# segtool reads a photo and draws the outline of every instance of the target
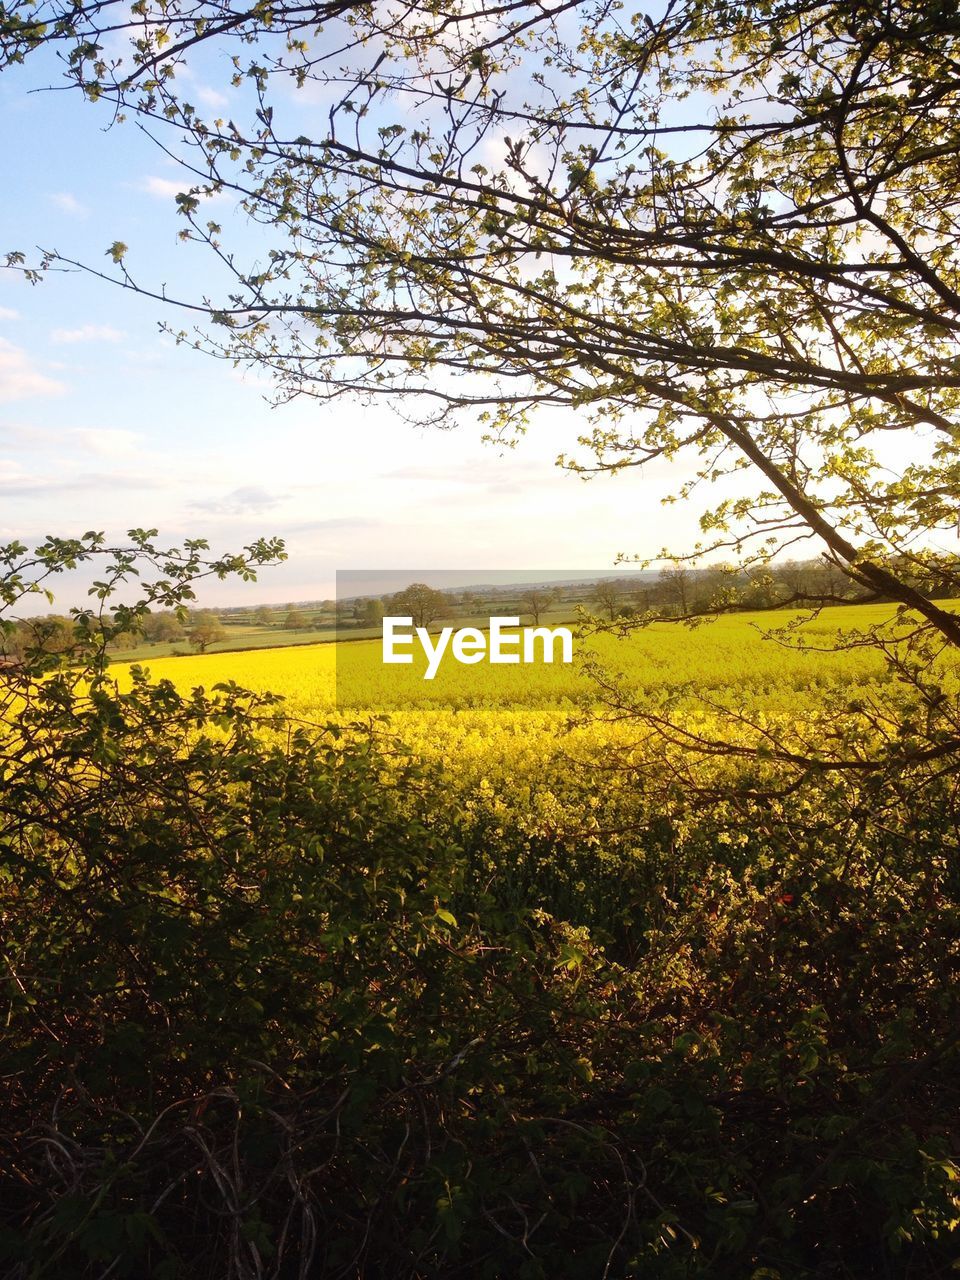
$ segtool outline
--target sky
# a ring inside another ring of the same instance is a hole
[[[695,511],[660,502],[684,477],[665,463],[586,481],[555,466],[586,425],[572,412],[544,411],[513,450],[483,443],[479,429],[469,423],[449,431],[412,427],[385,404],[371,408],[346,399],[328,405],[306,399],[274,407],[264,378],[177,345],[160,331],[159,322],[182,323],[161,305],[77,272],[50,274],[37,286],[8,271],[0,272],[0,542],[103,530],[113,539],[131,527],[157,527],[164,543],[205,536],[217,550],[233,550],[260,536],[284,537],[290,558],[251,586],[229,581],[204,588],[202,603],[280,602],[333,596],[336,570],[401,568],[602,571],[615,565],[618,554],[652,556],[666,543],[682,547],[696,540]],[[107,248],[118,239],[130,246],[126,264],[144,284],[215,290],[216,280],[203,249],[178,242],[175,195],[187,185],[174,164],[133,122],[109,128],[110,112],[64,92],[32,93],[38,70],[29,65],[0,76],[0,181],[5,197],[0,215],[0,251],[48,249],[108,269]],[[189,91],[196,100],[228,113],[231,104],[223,89],[195,75]],[[231,200],[221,199],[215,211],[228,236],[250,234]],[[65,586],[57,605],[80,603],[77,584]],[[307,100],[296,108],[305,118],[321,108]]]

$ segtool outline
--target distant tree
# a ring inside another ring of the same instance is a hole
[[[688,612],[689,591],[692,577],[691,573],[685,563],[675,560],[664,566],[659,575],[661,588],[670,605],[675,607],[680,616],[685,616]]]
[[[835,560],[827,554],[812,563],[811,569],[815,584],[815,592],[821,599],[828,600],[849,598],[852,594],[849,576]],[[890,598],[896,598],[892,592]]]
[[[308,624],[307,619],[301,610],[294,608],[290,608],[284,618],[283,629],[291,631],[305,629]]]
[[[363,600],[360,611],[360,621],[363,626],[372,627],[379,626],[384,616],[384,604],[381,598]]]
[[[252,616],[254,623],[261,626],[269,626],[273,624],[275,620],[274,612],[268,606],[262,605],[255,610]]]
[[[73,647],[76,637],[76,627],[71,619],[62,615],[52,615],[30,618],[22,624],[23,638],[27,646],[51,654],[65,653]]]
[[[811,567],[809,562],[790,559],[780,564],[770,567],[775,573],[784,595],[791,598],[810,594],[812,588]]]
[[[620,611],[621,593],[619,585],[614,581],[609,580],[598,583],[595,587],[591,595],[592,602],[600,606],[608,615],[611,622],[617,617]]]
[[[448,612],[449,602],[443,593],[423,583],[412,583],[406,588],[390,597],[388,602],[391,614],[397,616],[409,616],[413,618],[414,626],[427,628],[434,620]]]
[[[520,601],[526,611],[532,615],[534,625],[539,626],[541,614],[546,611],[556,598],[554,590],[539,588],[532,588],[521,594]]]
[[[136,648],[143,641],[143,637],[142,633],[135,631],[122,631],[113,633],[108,642],[108,648],[114,651],[122,651]]]
[[[745,597],[746,607],[769,608],[785,598],[784,583],[768,567],[763,566],[747,570],[748,584]]]
[[[7,661],[19,661],[26,650],[25,638],[22,626],[12,623],[7,629],[0,632],[0,659]]]
[[[152,642],[164,642],[175,641],[183,637],[184,631],[182,625],[172,612],[160,612],[147,615],[143,620],[143,634],[146,639]]]
[[[693,604],[694,610],[705,611],[736,607],[741,603],[743,576],[738,568],[728,563],[720,563],[707,566],[697,572],[695,580],[695,591]]]
[[[227,638],[227,634],[218,617],[210,612],[202,611],[193,615],[188,635],[190,640],[200,652],[204,653],[211,644],[221,642]]]

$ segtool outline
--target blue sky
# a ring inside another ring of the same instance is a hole
[[[473,425],[445,432],[411,427],[385,405],[372,409],[347,400],[325,405],[305,399],[274,409],[266,400],[270,387],[261,380],[184,348],[158,332],[164,307],[77,273],[52,275],[34,288],[8,271],[0,274],[0,540],[73,534],[95,527],[115,537],[131,526],[158,526],[165,541],[205,535],[217,549],[231,549],[260,534],[285,537],[291,559],[251,588],[227,581],[204,592],[209,603],[262,599],[273,601],[333,596],[336,569],[363,567],[605,569],[619,553],[653,555],[665,542],[688,543],[695,537],[693,513],[659,503],[680,478],[665,466],[585,482],[553,465],[558,452],[571,450],[581,425],[573,413],[544,413],[513,451],[485,445]],[[178,242],[174,195],[186,185],[173,163],[132,123],[108,129],[110,113],[66,93],[29,93],[38,69],[26,67],[0,77],[2,210],[0,250],[49,248],[91,263],[108,265],[105,249],[118,238],[130,246],[128,266],[146,284],[216,289],[203,250]],[[222,88],[193,75],[189,93],[210,108],[232,109]],[[251,234],[227,199],[215,209],[228,237]],[[307,100],[297,107],[306,120],[321,107]]]

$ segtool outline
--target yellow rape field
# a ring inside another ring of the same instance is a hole
[[[666,690],[718,694],[749,691],[751,701],[782,701],[786,694],[815,694],[821,690],[871,685],[886,678],[882,661],[874,650],[862,648],[823,652],[853,631],[889,618],[893,610],[883,605],[828,609],[796,629],[794,642],[780,642],[771,634],[800,616],[793,614],[732,614],[693,629],[663,622],[624,638],[607,635],[578,639],[573,666],[495,667],[486,662],[467,667],[447,660],[435,682],[424,682],[422,659],[409,667],[382,667],[378,641],[312,645],[155,660],[146,664],[156,678],[169,678],[181,689],[232,681],[256,690],[269,690],[283,695],[292,714],[314,717],[334,711],[378,712],[406,708],[554,708],[593,699],[597,688],[582,664],[584,658],[598,662],[603,670],[640,695]]]
[[[575,666],[512,667],[447,663],[433,683],[422,680],[423,665],[383,668],[378,642],[323,644],[158,660],[147,664],[154,679],[168,678],[182,691],[229,681],[250,689],[282,695],[287,713],[312,722],[350,722],[385,714],[390,728],[416,754],[438,767],[462,810],[494,832],[506,822],[530,837],[565,830],[583,840],[622,822],[637,797],[629,768],[608,769],[599,788],[592,767],[614,754],[621,764],[657,748],[634,719],[607,711],[603,691],[582,662],[590,658],[641,706],[662,708],[687,728],[710,735],[718,728],[720,706],[748,716],[753,726],[771,727],[808,745],[819,721],[838,703],[892,689],[880,655],[868,647],[824,652],[855,630],[893,617],[889,605],[826,610],[796,632],[807,648],[786,647],[767,633],[796,615],[736,614],[693,629],[662,623],[623,639],[608,635],[577,641]]]

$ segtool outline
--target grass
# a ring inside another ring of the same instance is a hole
[[[209,655],[257,649],[268,649],[333,642],[337,637],[334,628],[322,633],[312,628],[288,631],[272,627],[232,626],[227,628],[228,636],[224,641],[211,644],[206,651]],[[151,662],[156,659],[183,656],[196,656],[195,649],[185,634],[181,639],[170,642],[146,642],[132,648],[121,650],[112,655],[114,660],[120,662]]]
[[[238,652],[252,649],[283,648],[292,646],[325,644],[380,639],[380,627],[344,627],[340,633],[334,624],[286,631],[281,626],[266,626],[223,619],[223,624],[227,634],[225,640],[209,645],[206,654]],[[173,642],[148,642],[115,652],[112,656],[116,662],[146,662],[161,658],[196,655],[195,649],[185,634]],[[487,612],[440,619],[430,625],[429,629],[433,634],[448,624],[457,627],[473,626],[486,627],[491,614]],[[550,609],[541,615],[540,625],[556,626],[576,622],[576,614],[568,607]],[[524,625],[532,625],[532,616],[515,607],[514,602],[496,606],[498,614],[508,616],[519,612]]]

